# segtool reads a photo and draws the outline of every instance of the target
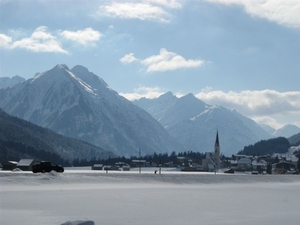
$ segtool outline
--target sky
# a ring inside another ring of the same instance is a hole
[[[11,77],[18,75],[27,79],[32,78],[37,73],[46,71],[61,63],[65,64],[70,68],[76,65],[84,66],[104,80],[111,88],[131,101],[142,97],[155,98],[166,92],[170,91],[179,97],[191,93],[208,104],[214,104],[234,109],[260,123],[267,124],[277,129],[286,124],[294,124],[300,127],[300,0],[142,0],[138,1],[130,0],[63,0],[0,0],[0,77]]]

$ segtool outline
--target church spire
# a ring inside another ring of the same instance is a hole
[[[218,129],[217,131],[215,145],[214,153],[214,157],[216,168],[214,169],[218,170],[220,167],[220,146],[219,142]]]
[[[219,143],[218,130],[217,131],[215,145],[216,148],[218,146],[219,148]]]

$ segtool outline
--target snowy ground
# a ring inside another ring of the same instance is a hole
[[[59,225],[69,221],[93,221],[95,225],[202,225],[200,224],[211,225],[241,224],[245,225],[262,224],[300,224],[300,175],[261,175],[198,173],[190,173],[170,171],[162,171],[162,174],[154,174],[152,168],[148,171],[144,170],[139,174],[138,170],[127,172],[111,172],[84,170],[66,170],[62,175],[54,172],[46,174],[35,174],[27,172],[8,172],[0,171],[0,224],[7,225]]]

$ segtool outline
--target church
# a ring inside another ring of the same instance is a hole
[[[202,165],[203,169],[208,171],[210,172],[217,171],[219,170],[221,166],[220,155],[220,147],[218,131],[217,131],[215,143],[214,148],[214,152],[206,152],[205,157],[206,158],[202,160]]]

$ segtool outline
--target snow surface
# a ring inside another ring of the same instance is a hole
[[[197,173],[188,173],[176,171],[167,171],[163,170],[161,174],[154,174],[154,167],[147,170],[143,168],[140,175],[138,170],[126,172],[113,171],[92,171],[88,168],[66,168],[64,173],[51,172],[46,174],[26,172],[10,172],[0,171],[0,224],[45,225],[76,224],[93,225],[177,225],[197,225],[202,224],[209,225],[244,224],[242,225],[265,224],[277,225],[286,223],[291,224],[299,224],[300,218],[300,175],[264,175]]]

